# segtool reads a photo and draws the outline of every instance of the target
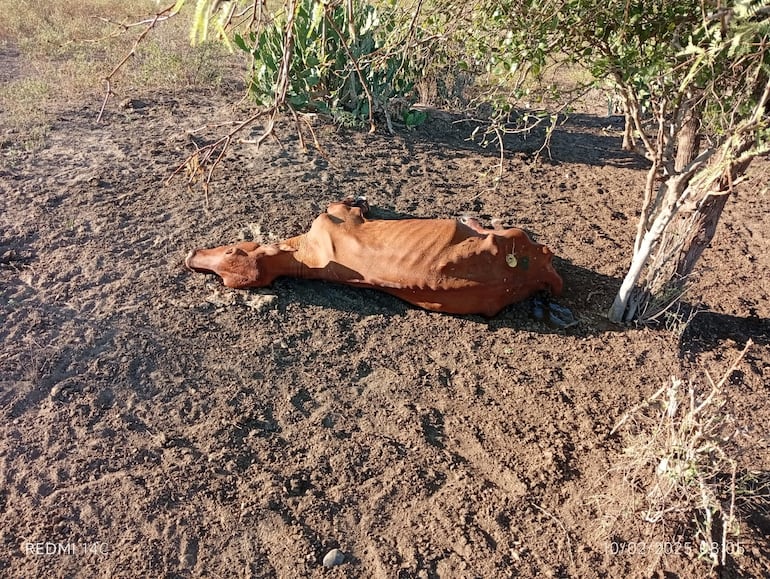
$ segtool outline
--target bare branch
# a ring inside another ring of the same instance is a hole
[[[204,190],[207,194],[214,169],[219,165],[231,143],[234,137],[243,130],[265,115],[270,114],[270,119],[266,128],[261,136],[255,143],[258,147],[263,140],[272,134],[274,125],[275,108],[259,111],[239,123],[228,133],[214,142],[200,148],[196,147],[196,151],[189,155],[185,159],[172,173],[165,181],[166,185],[177,175],[187,168],[189,173],[188,180],[188,185],[192,184],[196,179],[198,175],[203,173],[205,167],[209,166],[203,183]]]
[[[176,2],[155,14],[153,18],[130,25],[122,25],[126,31],[133,26],[147,25],[141,33],[136,39],[128,54],[121,60],[105,78],[106,87],[105,94],[99,113],[97,117],[97,122],[101,122],[105,108],[110,96],[114,95],[112,88],[112,81],[114,77],[130,58],[135,55],[138,47],[151,30],[155,28],[157,24],[174,16],[179,12],[175,12]]]

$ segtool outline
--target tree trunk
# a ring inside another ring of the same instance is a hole
[[[703,198],[696,207],[691,209],[682,209],[672,221],[663,235],[654,260],[648,270],[644,285],[646,295],[645,304],[649,309],[643,313],[645,317],[652,317],[681,296],[685,289],[687,280],[703,251],[713,239],[717,224],[730,194],[729,190],[703,194],[694,192],[695,197]]]
[[[640,234],[636,244],[632,261],[629,269],[608,314],[609,320],[616,323],[627,322],[636,318],[641,304],[646,303],[649,293],[636,285],[653,252],[690,193],[688,185],[695,171],[703,166],[705,158],[693,166],[687,172],[670,177],[667,181],[661,184],[661,190],[659,194],[660,201],[656,204],[655,216]]]
[[[714,237],[719,220],[732,190],[731,183],[748,169],[750,159],[735,165],[713,182],[705,184],[709,189],[702,191],[693,191],[692,197],[698,201],[680,210],[663,235],[655,259],[648,271],[644,286],[647,293],[654,302],[656,297],[663,299],[647,315],[652,316],[681,295],[697,261]]]
[[[633,317],[651,319],[680,298],[686,287],[687,281],[700,257],[715,235],[718,223],[732,190],[732,183],[748,169],[751,158],[729,164],[722,173],[715,174],[714,178],[705,180],[692,180],[688,186],[687,200],[664,230],[654,256],[647,270],[635,304],[636,312],[626,311],[626,319]],[[748,142],[744,142],[729,153],[735,157],[740,157],[748,148]]]
[[[638,248],[634,253],[632,264],[608,314],[609,320],[617,323],[640,319],[651,319],[680,298],[686,282],[697,261],[714,236],[718,222],[734,184],[747,170],[753,158],[749,151],[756,138],[752,133],[745,133],[740,137],[732,137],[717,149],[710,149],[700,155],[681,173],[670,176],[665,185],[663,201],[656,211],[657,216],[646,231]],[[635,286],[644,269],[646,272],[641,285]]]
[[[718,147],[710,147],[698,155],[699,110],[684,108],[689,118],[679,117],[672,122],[680,126],[677,145],[677,157],[649,210],[642,213],[631,265],[608,313],[609,320],[616,323],[653,318],[678,300],[697,261],[714,236],[719,219],[734,186],[746,172],[754,157],[769,149],[767,138],[761,131],[766,127],[767,105],[770,100],[770,84],[764,72],[756,84],[757,100],[750,115],[733,124]],[[667,147],[664,138],[654,144],[641,134],[650,158],[656,152],[658,159]],[[661,107],[658,136],[666,126],[665,107]],[[645,278],[640,287],[637,283],[646,268]]]
[[[634,127],[633,120],[628,110],[624,106],[624,121],[625,123],[622,144],[622,149],[626,151],[634,151],[636,143],[633,134]]]
[[[700,148],[701,138],[700,127],[701,129],[701,107],[697,106],[688,108],[685,119],[677,137],[677,153],[675,163],[675,171],[678,173],[682,172],[697,156]]]
[[[676,225],[683,235],[682,246],[676,264],[673,277],[674,280],[685,280],[691,274],[698,259],[714,237],[718,222],[731,192],[729,190],[708,194],[697,209],[690,214],[685,213],[680,215]]]
[[[657,295],[663,292],[664,301],[672,296],[679,296],[684,290],[684,282],[698,258],[713,237],[715,229],[726,200],[726,195],[720,195],[717,202],[702,206],[692,202],[689,212],[684,206],[662,234],[655,257],[648,271],[644,285],[645,295],[643,301],[646,305]],[[684,106],[683,119],[677,138],[675,172],[680,175],[697,156],[700,146],[701,108],[697,106],[692,107]],[[707,198],[695,192],[694,199]],[[713,222],[713,226],[708,231],[705,224]],[[669,303],[662,303],[659,307],[666,307]],[[695,253],[689,256],[691,246]],[[646,314],[655,316],[655,310]],[[683,262],[690,262],[689,269]]]

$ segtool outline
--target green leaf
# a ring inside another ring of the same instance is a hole
[[[247,45],[243,37],[239,34],[235,32],[233,39],[234,44],[243,51],[247,52],[251,52],[251,47]]]
[[[306,95],[299,94],[297,95],[291,95],[288,99],[290,104],[294,107],[298,109],[302,109],[308,102]]]

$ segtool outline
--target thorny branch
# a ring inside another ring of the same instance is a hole
[[[125,30],[137,26],[145,25],[145,29],[141,33],[136,39],[132,47],[128,53],[112,70],[105,78],[106,88],[105,95],[97,118],[97,122],[101,122],[106,105],[110,97],[114,95],[112,88],[112,81],[114,77],[119,71],[136,53],[137,48],[143,40],[158,24],[175,16],[179,12],[174,9],[178,6],[174,3],[155,14],[153,18],[132,24],[120,24]]]
[[[544,125],[545,134],[542,144],[533,154],[536,160],[545,150],[551,158],[551,139],[557,127],[565,122],[568,117],[568,110],[591,89],[591,85],[576,86],[570,93],[570,98],[567,99],[552,112],[538,111],[531,114],[526,114],[523,122],[517,121],[513,127],[509,126],[510,115],[503,117],[498,116],[491,119],[482,119],[470,116],[454,123],[473,122],[486,127],[482,135],[480,145],[485,147],[491,142],[496,144],[499,152],[497,165],[498,169],[497,182],[501,182],[504,172],[504,166],[506,146],[504,138],[509,135],[529,135],[538,128]],[[469,138],[473,141],[479,129],[477,128]]]
[[[271,113],[271,109],[259,111],[237,124],[228,134],[214,142],[200,148],[196,146],[196,150],[183,161],[166,180],[166,185],[183,170],[187,170],[188,178],[188,184],[192,184],[198,177],[204,173],[204,167],[208,167],[203,182],[204,193],[206,198],[206,206],[208,206],[208,188],[213,172],[223,158],[235,136],[244,129],[253,124],[256,120],[265,115]],[[273,109],[268,125],[260,138],[254,142],[258,146],[266,138],[272,134],[275,114]]]
[[[198,177],[205,174],[202,183],[205,196],[206,206],[208,206],[208,187],[214,171],[224,157],[234,137],[262,117],[268,116],[267,124],[259,138],[249,142],[259,147],[263,141],[274,134],[275,123],[281,104],[286,103],[286,96],[288,89],[291,60],[293,52],[293,41],[294,20],[296,13],[296,3],[290,0],[287,5],[287,14],[286,33],[284,39],[283,54],[272,106],[266,109],[261,109],[236,125],[228,134],[212,143],[200,148],[196,146],[196,150],[185,159],[167,179],[166,184],[184,169],[188,173],[188,185],[196,181]],[[294,115],[300,133],[299,123]]]

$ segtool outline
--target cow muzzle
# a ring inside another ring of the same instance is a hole
[[[212,267],[211,260],[202,255],[204,250],[198,249],[192,249],[187,255],[184,262],[187,269],[201,273],[217,273]]]

